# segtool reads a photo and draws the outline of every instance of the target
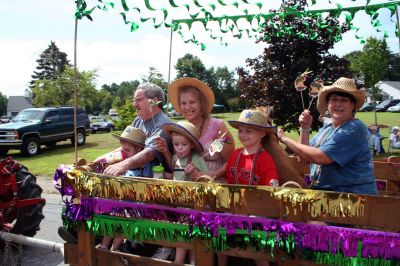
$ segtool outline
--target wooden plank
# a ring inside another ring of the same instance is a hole
[[[141,256],[119,252],[96,249],[96,261],[98,266],[118,266],[135,265],[158,266],[166,266],[164,265],[173,266],[180,266],[186,264],[182,264],[164,260],[157,259]]]
[[[99,249],[94,250],[95,257],[95,261],[97,266],[115,266],[138,265],[162,266],[165,265],[174,266],[183,265],[185,264],[181,264],[162,260],[139,256],[137,255],[125,253],[114,251],[110,251]],[[78,254],[78,245],[74,244],[65,244],[64,248],[64,263],[72,265],[78,265],[79,261]]]
[[[96,266],[95,251],[95,235],[88,232],[83,228],[82,229],[78,231],[78,257],[79,265],[82,266]]]
[[[211,242],[207,243],[206,241],[200,239],[196,239],[194,240],[195,252],[195,265],[202,265],[213,266],[214,264],[214,253],[212,249],[212,244]]]
[[[400,167],[399,167],[387,162],[374,161],[374,174],[376,178],[381,179],[390,180],[400,182]]]
[[[65,264],[74,265],[78,265],[79,261],[78,260],[78,246],[77,244],[65,243],[64,246],[64,262]]]

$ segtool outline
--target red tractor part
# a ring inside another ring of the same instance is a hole
[[[39,229],[40,229],[39,224],[44,217],[42,213],[43,206],[45,205],[45,199],[41,198],[42,189],[36,183],[36,177],[29,172],[28,169],[10,157],[8,157],[0,162],[0,229],[3,230],[7,228],[11,233],[22,234],[28,236],[34,236]]]

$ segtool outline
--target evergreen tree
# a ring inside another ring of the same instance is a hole
[[[67,57],[67,54],[59,50],[55,43],[56,42],[51,41],[50,45],[41,53],[40,58],[36,61],[38,64],[30,82],[30,86],[31,88],[35,86],[35,82],[39,80],[54,80],[58,78],[62,74],[66,68],[71,66]]]
[[[306,0],[289,0],[283,2],[279,11],[270,10],[271,13],[292,11],[290,15],[286,13],[284,21],[277,16],[266,22],[262,35],[257,41],[262,42],[267,41],[269,45],[264,49],[264,53],[256,58],[247,60],[247,66],[251,69],[238,68],[239,79],[238,87],[241,94],[241,98],[247,107],[264,106],[268,105],[273,106],[275,116],[274,123],[288,130],[298,129],[298,117],[302,110],[301,94],[294,89],[294,81],[299,75],[307,70],[313,71],[305,85],[310,85],[311,81],[321,78],[325,85],[333,82],[341,76],[352,78],[352,73],[348,70],[349,65],[348,61],[329,54],[328,50],[333,48],[334,43],[341,39],[341,34],[349,29],[345,24],[340,25],[337,19],[329,16],[323,17],[318,15],[306,17],[297,16],[296,11],[305,10]],[[308,95],[308,91],[303,91],[306,109],[312,99]],[[314,100],[310,109],[315,119],[319,116],[315,107],[316,100]],[[315,120],[312,127],[316,129],[319,125]],[[302,38],[297,36],[301,34]]]

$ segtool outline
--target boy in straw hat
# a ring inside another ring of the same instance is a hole
[[[339,191],[344,192],[377,195],[377,190],[373,171],[372,154],[370,150],[368,136],[368,129],[361,121],[355,118],[355,112],[363,105],[365,97],[365,90],[358,90],[354,80],[342,77],[336,81],[330,86],[324,86],[320,91],[317,104],[317,108],[320,114],[324,114],[327,110],[332,118],[324,124],[315,137],[309,141],[309,134],[313,119],[308,110],[303,111],[299,118],[300,126],[300,144],[287,137],[281,128],[277,133],[279,140],[285,144],[302,158],[311,163],[310,174],[312,179],[311,188],[323,190]]]
[[[121,150],[119,151],[122,156],[121,159],[123,160],[133,156],[144,149],[145,143],[145,135],[142,130],[131,126],[127,126],[121,135],[117,135],[113,134],[113,137],[117,138],[120,144]],[[104,236],[99,248],[109,250],[107,249],[116,250],[120,246],[124,239],[123,237],[117,237],[113,238],[108,236]],[[135,169],[128,170],[125,174],[125,176],[139,176],[137,177],[143,176],[143,168],[139,168]],[[118,157],[116,162],[120,160]],[[110,152],[110,157],[112,154]]]
[[[172,141],[174,152],[172,159],[169,151],[166,147],[166,140],[159,138],[157,148],[161,153],[163,153],[170,169],[173,169],[173,179],[181,181],[194,181],[201,176],[200,172],[207,170],[207,166],[204,160],[199,153],[203,152],[203,148],[198,139],[200,134],[199,130],[191,123],[186,121],[180,121],[177,123],[165,123],[162,128],[166,133],[170,135]],[[180,263],[184,263],[186,257],[187,251],[186,249],[176,248],[175,262]],[[194,251],[190,251],[189,254],[191,264],[194,264],[195,257],[194,256]],[[165,173],[167,178],[171,178],[169,173]]]
[[[234,121],[231,120],[227,122],[233,127],[238,129],[238,138],[244,147],[238,149],[233,152],[228,161],[226,169],[226,181],[231,184],[258,185],[277,186],[279,178],[275,164],[272,158],[262,147],[262,141],[265,136],[275,134],[275,127],[270,125],[268,117],[265,113],[260,110],[252,110],[248,109],[241,112],[238,120]]]

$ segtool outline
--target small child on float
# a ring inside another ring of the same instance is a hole
[[[96,161],[100,162],[104,162],[106,164],[112,164],[126,159],[135,155],[144,149],[145,143],[145,135],[143,131],[137,128],[131,126],[127,126],[121,135],[112,135],[119,140],[121,150],[114,151],[100,157]],[[124,240],[124,237],[116,237],[104,236],[101,243],[98,247],[102,249],[109,249],[113,251],[118,249]],[[143,176],[143,168],[137,168],[126,171],[125,176]]]
[[[234,121],[231,120],[227,122],[234,128],[238,129],[238,137],[243,147],[235,150],[228,160],[226,168],[226,182],[230,184],[252,185],[279,186],[279,179],[277,169],[274,161],[269,153],[263,149],[262,143],[264,138],[269,136],[275,134],[275,127],[269,124],[269,119],[266,113],[260,110],[252,110],[248,109],[241,112],[238,120]],[[228,256],[224,255],[218,255],[218,265],[227,265],[228,261]],[[264,260],[255,260],[256,266],[269,265],[269,262]]]
[[[157,140],[156,149],[163,154],[170,169],[173,169],[172,178],[170,173],[165,173],[165,178],[183,181],[196,181],[201,176],[200,172],[207,171],[207,166],[204,160],[199,154],[204,151],[202,146],[198,139],[200,135],[199,130],[191,123],[187,121],[180,121],[177,123],[165,123],[162,128],[164,132],[170,135],[172,141],[174,152],[172,158],[164,139],[160,138]],[[176,248],[175,263],[184,263],[186,258],[187,250],[182,248]],[[190,263],[193,264],[195,260],[194,251],[190,250],[189,253]]]

